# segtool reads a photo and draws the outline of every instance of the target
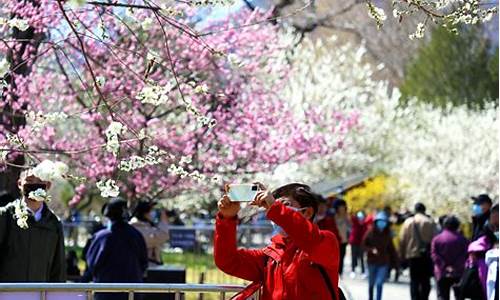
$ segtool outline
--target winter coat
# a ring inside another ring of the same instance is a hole
[[[128,282],[142,282],[144,273],[147,267],[147,254],[144,239],[139,231],[127,223],[122,221],[113,223],[110,229],[103,229],[97,233],[88,250],[86,257],[89,271],[92,275],[95,282],[113,283]]]
[[[321,230],[327,230],[333,233],[336,237],[340,245],[340,235],[336,224],[335,217],[333,216],[326,216],[322,219],[317,221],[316,223]]]
[[[64,239],[61,222],[47,206],[43,204],[41,219],[37,223],[32,215],[28,217],[28,229],[20,228],[13,217],[13,213],[9,210],[4,214],[0,215],[0,282],[64,282],[66,278]]]
[[[499,273],[499,248],[495,248],[488,251],[486,255],[485,261],[488,267],[487,284],[487,299],[492,300],[499,299],[498,281]]]
[[[421,257],[420,249],[426,246],[430,246],[431,242],[433,238],[437,233],[437,227],[434,221],[429,217],[423,214],[418,213],[413,217],[411,217],[405,220],[400,231],[400,240],[399,245],[401,258],[404,259],[416,258]],[[418,239],[416,235],[415,224],[419,233],[422,245],[419,245]]]
[[[488,211],[478,216],[473,216],[472,219],[473,223],[472,236],[471,242],[476,240],[482,236],[485,235],[485,226],[490,216],[490,212]]]
[[[349,244],[359,246],[363,243],[363,239],[368,229],[368,225],[363,221],[360,221],[354,214],[351,218],[351,223],[352,225],[350,234],[349,239]]]
[[[156,265],[162,263],[161,254],[162,247],[169,238],[169,233],[168,224],[161,222],[156,226],[154,226],[148,222],[141,221],[134,217],[129,223],[138,230],[142,235],[144,239],[146,244],[149,262]]]
[[[317,225],[304,218],[302,214],[284,206],[281,202],[276,201],[269,209],[266,217],[282,227],[286,235],[279,234],[272,237],[272,244],[262,249],[237,249],[236,234],[237,218],[228,219],[218,215],[216,221],[214,245],[214,256],[215,264],[226,273],[250,281],[263,283],[263,293],[261,299],[266,300],[287,299],[285,300],[314,299],[328,300],[332,297],[317,265],[321,266],[327,273],[338,300],[338,286],[339,246],[336,238],[333,233],[325,230],[320,230]]]
[[[486,292],[487,290],[486,286],[488,271],[488,267],[486,263],[485,258],[486,252],[492,247],[489,243],[487,238],[483,236],[476,240],[470,243],[468,247],[469,258],[466,264],[469,267],[473,266],[477,267],[480,282],[483,289],[484,296],[486,299]]]
[[[387,265],[396,266],[398,259],[397,253],[394,246],[389,228],[381,231],[374,227],[373,225],[365,235],[363,239],[362,244],[364,250],[367,254],[367,263],[374,265]],[[376,248],[376,252],[372,251]]]
[[[461,233],[445,229],[432,240],[431,249],[431,254],[434,265],[434,274],[437,280],[441,279],[444,276],[455,278],[460,278],[464,271],[465,263],[467,259],[467,250],[468,242]],[[452,267],[454,271],[450,272],[446,271],[447,267]]]

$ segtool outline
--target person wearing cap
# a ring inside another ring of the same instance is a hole
[[[364,250],[367,254],[368,273],[369,283],[369,300],[373,300],[374,289],[376,286],[376,300],[382,300],[382,295],[383,285],[387,277],[390,265],[397,265],[398,257],[392,239],[390,228],[389,218],[385,212],[381,211],[376,214],[374,221],[374,225],[368,231],[364,237],[362,243]]]
[[[149,266],[162,265],[161,253],[162,247],[169,239],[168,218],[164,209],[160,214],[160,220],[158,224],[154,224],[155,212],[153,209],[156,204],[155,202],[140,201],[134,210],[133,217],[130,221],[130,224],[136,228],[143,235],[146,245],[148,254]]]
[[[449,215],[443,218],[443,231],[433,238],[431,245],[431,253],[434,266],[434,274],[436,281],[438,300],[450,300],[450,290],[453,285],[458,283],[464,271],[465,263],[467,259],[467,252],[468,242],[463,235],[459,232],[460,222],[456,216],[452,215]]]
[[[420,203],[415,203],[415,215],[406,219],[401,228],[399,241],[400,258],[408,263],[410,274],[410,292],[412,300],[428,300],[431,288],[431,278],[433,275],[433,265],[430,250],[431,242],[433,238],[437,233],[437,227],[432,218],[425,214],[426,208],[424,204]]]
[[[144,239],[141,233],[127,222],[128,216],[126,201],[120,198],[114,198],[103,207],[103,213],[109,220],[106,228],[99,231],[90,245],[86,257],[89,272],[92,274],[93,281],[99,283],[123,283],[142,282],[144,273],[147,267],[148,262],[146,246]],[[96,293],[95,299],[100,300],[123,300],[128,299],[127,293]]]
[[[281,233],[272,237],[270,246],[260,249],[238,249],[236,237],[238,219],[237,215],[241,205],[237,202],[232,202],[226,194],[218,203],[219,212],[216,217],[214,244],[214,261],[218,268],[230,275],[254,282],[235,299],[242,299],[262,288],[262,300],[281,299],[293,300],[306,299],[339,299],[338,284],[338,265],[339,247],[335,235],[329,231],[319,229],[313,221],[318,207],[317,199],[308,185],[293,183],[281,187],[271,192],[259,183],[261,189],[250,204],[266,209],[266,217],[279,227]]]
[[[482,194],[470,198],[473,200],[472,211],[472,223],[473,227],[472,238],[471,240],[474,241],[485,234],[485,226],[489,220],[490,214],[490,209],[492,205],[492,201],[490,197],[486,194]]]
[[[66,278],[64,239],[61,221],[49,208],[42,198],[35,196],[34,191],[45,193],[51,186],[51,181],[43,180],[33,174],[32,169],[22,172],[18,181],[18,186],[23,197],[11,203],[17,203],[27,209],[27,219],[17,216],[18,208],[8,209],[4,214],[0,214],[0,282],[64,282]]]

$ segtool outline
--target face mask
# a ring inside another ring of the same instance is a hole
[[[495,231],[497,232],[494,232],[494,234],[496,238],[497,242],[499,239],[499,231]]]
[[[365,218],[364,213],[360,212],[359,211],[356,215],[357,219],[361,222],[364,221]]]
[[[376,223],[375,223],[377,228],[379,231],[383,231],[387,226],[387,221],[376,221]]]
[[[111,230],[112,225],[112,221],[108,219],[106,223],[106,229]]]
[[[481,206],[477,204],[474,204],[472,207],[472,212],[474,216],[479,216],[483,213],[482,210]]]
[[[30,193],[35,191],[39,189],[46,190],[46,185],[44,184],[24,184],[23,187],[23,193],[26,198],[28,198]]]

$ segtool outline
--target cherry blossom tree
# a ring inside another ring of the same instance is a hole
[[[374,80],[371,75],[383,66],[373,67],[364,61],[364,48],[346,44],[337,46],[336,51],[326,51],[321,42],[304,41],[296,50],[292,59],[293,65],[288,85],[283,95],[296,107],[315,107],[319,109],[359,113],[358,127],[346,133],[342,150],[325,156],[310,163],[300,165],[292,163],[282,165],[275,169],[274,179],[277,183],[305,178],[311,182],[318,181],[326,176],[335,178],[367,171],[368,175],[385,174],[396,179],[398,183],[393,186],[393,195],[404,198],[404,204],[410,207],[417,201],[424,202],[434,213],[445,213],[451,210],[464,216],[469,213],[468,197],[485,192],[498,197],[498,166],[498,108],[491,104],[482,110],[473,110],[463,106],[440,109],[413,101],[401,106],[399,90],[390,90],[387,83]]]
[[[96,193],[103,197],[113,197],[120,193],[130,199],[168,197],[193,189],[200,193],[221,184],[221,179],[235,180],[242,174],[261,172],[288,161],[302,162],[316,155],[324,155],[337,151],[341,146],[342,136],[356,124],[357,114],[345,114],[341,111],[322,111],[312,108],[297,112],[280,93],[289,78],[289,67],[283,54],[288,45],[274,26],[264,21],[269,16],[264,13],[241,11],[204,26],[198,24],[199,12],[193,5],[217,5],[221,1],[187,2],[171,6],[157,5],[150,1],[129,1],[117,2],[44,0],[11,1],[2,4],[0,63],[3,85],[0,148],[3,165],[7,170],[20,167],[16,157],[27,157],[29,161],[40,161],[46,158],[63,161],[69,165],[69,178],[76,189],[70,205],[76,205],[84,198],[91,199]]]

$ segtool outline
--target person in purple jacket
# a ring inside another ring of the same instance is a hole
[[[458,283],[464,271],[465,263],[468,255],[467,250],[468,242],[462,234],[458,231],[460,223],[457,217],[450,215],[445,218],[443,224],[443,231],[433,238],[431,245],[431,254],[434,265],[434,273],[437,284],[437,292],[439,300],[450,300],[450,288],[456,283]]]

